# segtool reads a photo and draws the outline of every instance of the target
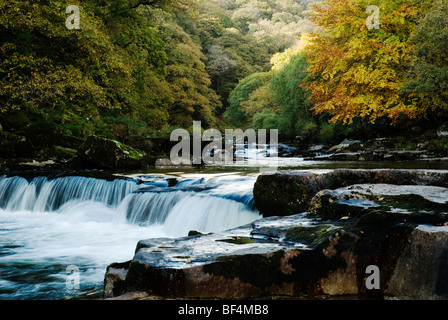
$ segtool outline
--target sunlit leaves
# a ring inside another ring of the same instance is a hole
[[[314,110],[318,113],[331,113],[333,122],[351,123],[357,117],[374,123],[377,118],[387,116],[393,121],[403,114],[412,117],[419,116],[419,111],[414,101],[401,95],[401,89],[406,79],[406,68],[412,61],[410,38],[418,19],[425,7],[417,0],[383,1],[343,0],[327,1],[314,5],[312,21],[320,27],[320,32],[313,33],[307,51],[310,66],[309,71],[310,77],[306,87],[312,91],[311,98],[314,104]],[[364,13],[368,5],[378,5],[381,14],[379,30],[369,30],[364,26],[368,15]]]

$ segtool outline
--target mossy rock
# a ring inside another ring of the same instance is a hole
[[[284,174],[275,174],[273,175],[263,175],[259,176],[254,186],[254,199],[258,210],[265,216],[283,216],[295,214],[303,212],[307,210],[311,199],[314,192],[308,183],[304,183],[308,179],[308,174],[299,175],[299,174],[292,175]]]
[[[146,164],[146,153],[142,151],[137,150],[118,141],[96,136],[90,136],[78,151],[77,156],[85,166],[100,169],[127,170],[131,170],[144,168]]]
[[[54,146],[53,151],[54,155],[59,159],[67,160],[71,159],[76,156],[77,152],[77,150],[69,148],[67,148],[59,146]]]
[[[335,228],[330,225],[320,225],[308,227],[302,226],[293,227],[287,230],[286,235],[286,240],[291,241],[302,243],[309,245],[313,247],[325,247],[329,245],[330,239],[336,232],[340,231],[340,228]]]

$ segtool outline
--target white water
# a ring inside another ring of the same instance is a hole
[[[251,222],[261,217],[253,207],[251,192],[256,177],[235,175],[213,176],[207,175],[198,177],[181,176],[176,187],[168,188],[165,183],[166,177],[162,176],[147,184],[138,184],[133,180],[119,179],[112,181],[80,177],[70,177],[54,179],[39,177],[30,181],[16,177],[0,177],[0,299],[63,299],[73,297],[101,296],[105,269],[111,262],[122,262],[132,259],[138,240],[156,237],[173,237],[186,236],[190,230],[205,232],[218,232]],[[66,267],[75,264],[80,270],[80,290],[69,291],[65,283],[68,275]],[[205,186],[205,190],[189,189],[195,186]]]

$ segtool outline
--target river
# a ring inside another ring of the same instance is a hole
[[[0,300],[30,300],[101,299],[103,292],[103,283],[106,267],[113,262],[122,262],[132,259],[136,245],[139,240],[157,237],[184,237],[192,230],[206,233],[222,231],[249,223],[262,217],[254,205],[252,193],[257,176],[270,168],[263,169],[245,166],[235,167],[197,169],[179,168],[155,169],[115,176],[99,172],[91,172],[37,175],[0,175]],[[277,164],[280,170],[329,170],[337,168],[393,168],[448,169],[448,164],[441,162],[376,163],[368,162],[339,163],[333,162],[306,162],[299,159],[281,159]],[[77,271],[78,287],[72,286],[73,270]]]

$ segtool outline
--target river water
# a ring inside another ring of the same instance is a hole
[[[113,178],[105,178],[96,173],[52,176],[22,176],[0,175],[0,300],[28,300],[93,299],[102,297],[105,268],[112,262],[122,262],[132,259],[136,245],[139,240],[157,237],[182,237],[192,230],[203,232],[218,232],[246,224],[261,218],[254,204],[252,192],[257,176],[266,169],[241,166],[237,168],[218,168],[198,170],[186,169],[154,169]],[[280,159],[279,170],[295,169],[324,171],[336,168],[403,168],[448,169],[447,163],[439,162],[389,163],[359,163],[305,162],[298,159]]]

